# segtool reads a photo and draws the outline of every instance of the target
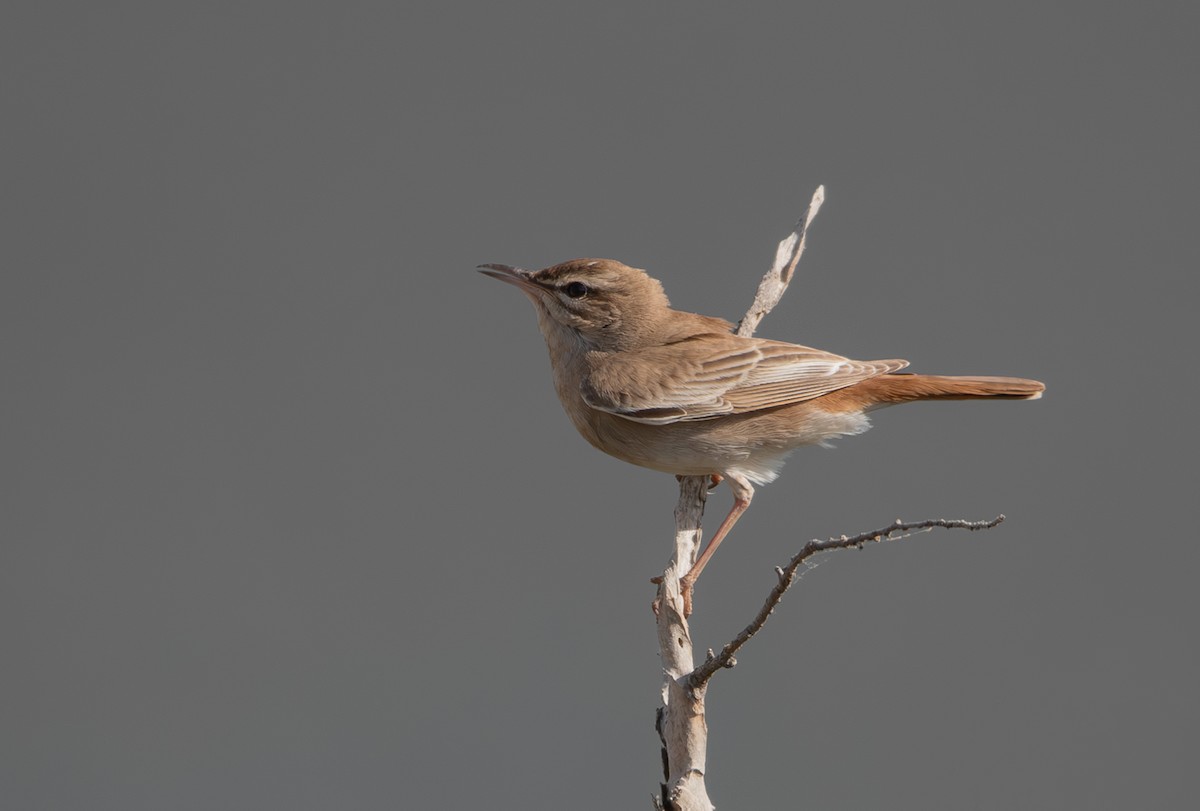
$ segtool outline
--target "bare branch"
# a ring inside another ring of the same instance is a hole
[[[707,733],[704,715],[704,689],[695,690],[687,689],[686,680],[694,665],[692,640],[685,614],[679,579],[688,572],[698,555],[701,542],[701,523],[708,490],[708,476],[688,476],[680,478],[680,496],[675,511],[676,532],[673,555],[661,578],[654,606],[657,622],[660,657],[663,670],[662,706],[655,724],[662,742],[665,779],[661,786],[662,801],[665,808],[692,811],[710,811],[712,805],[707,796],[704,781]]]
[[[786,290],[805,247],[806,233],[808,226],[815,217],[824,201],[825,190],[822,184],[815,191],[808,208],[789,235],[779,243],[774,264],[761,280],[754,300],[735,330],[736,335],[746,337],[752,336],[762,319],[778,304]]]
[[[784,567],[775,569],[778,581],[769,594],[766,601],[752,622],[748,625],[715,656],[710,653],[706,660],[687,677],[688,686],[693,689],[703,687],[719,669],[736,666],[735,653],[763,627],[784,594],[796,581],[798,568],[814,555],[830,551],[851,548],[862,548],[865,544],[899,540],[920,532],[926,532],[934,528],[961,529],[975,531],[993,528],[1004,520],[1004,514],[989,521],[968,521],[960,519],[933,519],[909,523],[898,521],[889,527],[849,537],[845,535],[823,541],[811,540]]]

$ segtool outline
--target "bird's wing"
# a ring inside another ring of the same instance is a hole
[[[583,399],[590,407],[635,421],[652,424],[709,419],[724,415],[751,412],[805,401],[908,366],[905,360],[857,361],[812,348],[787,343],[722,334],[705,333],[666,345],[603,356],[592,364],[580,387]]]

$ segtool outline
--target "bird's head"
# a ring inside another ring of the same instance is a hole
[[[483,273],[516,286],[532,301],[537,311],[542,332],[549,343],[578,341],[587,349],[603,351],[621,351],[643,345],[653,339],[669,312],[669,302],[661,284],[643,271],[614,260],[602,259],[575,259],[535,271],[529,271],[505,265],[491,264],[479,266]]]

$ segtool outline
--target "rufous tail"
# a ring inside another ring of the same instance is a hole
[[[834,410],[868,409],[918,400],[1001,399],[1018,399],[1029,400],[1041,398],[1045,385],[1038,381],[1018,378],[979,376],[946,376],[894,373],[871,378],[820,398],[823,403]]]
[[[1045,388],[1043,383],[1033,380],[1017,378],[981,376],[942,376],[915,374],[888,374],[872,378],[852,388],[861,389],[864,395],[870,394],[879,405],[919,400],[988,398],[993,399],[1039,399]]]

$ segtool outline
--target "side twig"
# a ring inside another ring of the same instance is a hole
[[[687,686],[692,689],[702,688],[718,670],[736,666],[735,653],[763,627],[786,592],[796,581],[798,568],[811,557],[824,552],[852,548],[862,549],[865,544],[899,540],[920,532],[927,532],[934,528],[961,529],[975,531],[993,528],[1005,520],[1002,514],[989,521],[970,521],[959,519],[933,519],[916,522],[898,521],[889,527],[853,536],[844,535],[823,541],[811,540],[783,567],[776,567],[778,581],[754,619],[714,656],[710,650],[705,662],[687,676]]]

